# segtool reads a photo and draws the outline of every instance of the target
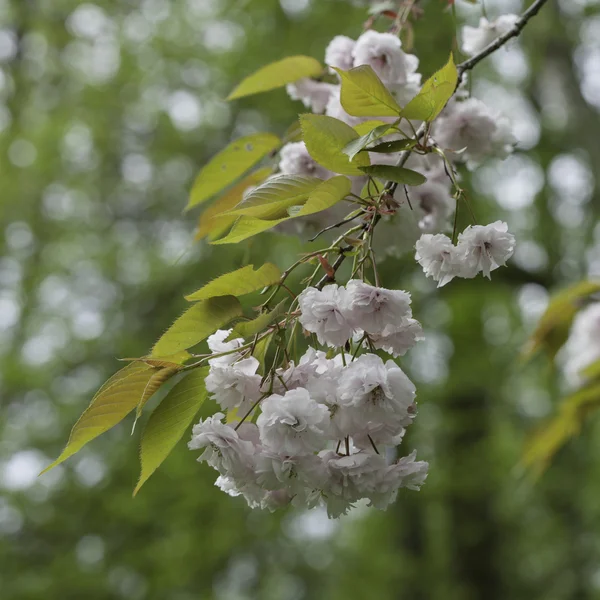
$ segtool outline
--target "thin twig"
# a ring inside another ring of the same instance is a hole
[[[467,60],[457,65],[458,77],[458,82],[460,83],[465,72],[472,69],[482,60],[491,54],[502,46],[513,37],[517,37],[522,30],[531,18],[535,16],[548,0],[535,0],[531,5],[521,16],[509,30],[487,46],[479,53]]]

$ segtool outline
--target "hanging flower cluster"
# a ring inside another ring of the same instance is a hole
[[[259,362],[237,350],[244,346],[244,339],[227,340],[233,330],[220,330],[207,340],[215,357],[210,359],[206,387],[223,410],[234,410],[242,418],[223,424],[224,413],[218,413],[194,426],[190,449],[205,449],[200,458],[219,472],[217,486],[231,495],[242,495],[250,506],[273,509],[286,504],[309,507],[324,504],[332,518],[344,514],[360,499],[367,499],[371,505],[385,509],[395,497],[399,488],[418,489],[427,476],[428,463],[415,460],[416,453],[389,462],[387,448],[397,446],[416,415],[415,386],[396,363],[369,352],[357,355],[364,348],[383,348],[395,356],[402,355],[421,338],[421,326],[412,316],[409,293],[369,285],[360,280],[351,280],[346,286],[328,285],[321,290],[311,287],[305,289],[298,298],[300,324],[315,335],[319,343],[336,349],[332,356],[309,347],[297,364],[291,361],[264,378],[257,374]]]
[[[254,133],[233,141],[200,171],[191,193],[188,209],[216,198],[200,217],[197,236],[217,245],[239,243],[268,230],[310,224],[318,231],[311,240],[328,240],[282,271],[274,264],[248,265],[219,277],[185,298],[192,304],[155,343],[149,355],[133,360],[102,387],[75,426],[65,450],[49,468],[61,462],[134,410],[139,419],[148,400],[171,379],[176,381],[148,419],[141,440],[141,473],[136,492],[158,467],[191,424],[208,395],[218,404],[218,412],[194,425],[189,447],[218,472],[217,486],[232,496],[243,496],[251,507],[325,506],[331,518],[344,514],[361,499],[382,510],[394,500],[400,488],[418,490],[427,476],[428,463],[416,460],[415,451],[399,459],[396,448],[416,416],[416,388],[396,361],[424,337],[420,324],[413,315],[408,292],[381,286],[377,261],[392,248],[413,253],[426,275],[444,286],[455,277],[472,278],[481,273],[486,277],[510,258],[516,243],[505,222],[477,225],[457,169],[462,161],[470,168],[488,156],[505,156],[515,143],[507,121],[464,91],[465,73],[488,52],[456,66],[452,54],[444,66],[422,84],[418,57],[406,52],[398,35],[367,30],[357,40],[337,35],[325,50],[325,66],[308,56],[295,56],[270,64],[243,80],[229,96],[230,100],[282,87],[313,112],[300,115],[299,126],[283,139],[269,133]],[[464,43],[473,52],[497,34],[518,35],[526,17],[481,24],[478,36],[466,29]],[[250,315],[238,298],[260,292],[265,298]],[[289,275],[301,268],[313,269],[297,290]],[[405,25],[411,10],[393,16],[395,31]],[[458,234],[459,208],[463,219],[474,221]],[[196,347],[206,339],[209,352],[197,354]],[[331,230],[340,234],[331,241]]]

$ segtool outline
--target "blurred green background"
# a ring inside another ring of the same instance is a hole
[[[192,244],[196,214],[181,215],[190,185],[200,166],[232,137],[259,130],[285,131],[302,109],[280,90],[228,105],[221,100],[244,75],[280,56],[303,53],[320,58],[333,34],[359,35],[366,15],[364,3],[341,0],[108,0],[94,4],[64,0],[0,0],[0,399],[0,599],[265,600],[600,599],[600,430],[594,419],[562,450],[539,482],[524,476],[518,466],[525,438],[555,407],[561,396],[561,379],[542,359],[524,367],[516,356],[553,290],[589,275],[600,275],[599,191],[595,175],[600,164],[600,9],[598,0],[551,0],[521,37],[476,69],[471,83],[474,94],[504,111],[514,122],[520,148],[505,162],[490,160],[475,173],[461,172],[480,221],[507,220],[519,243],[510,267],[493,272],[493,280],[458,280],[438,291],[410,259],[389,259],[382,265],[385,285],[410,290],[428,338],[400,362],[418,385],[419,416],[405,444],[430,462],[430,477],[420,493],[405,491],[387,513],[359,507],[348,517],[332,522],[320,511],[271,513],[249,512],[242,500],[227,497],[213,486],[214,474],[181,444],[135,499],[130,495],[138,474],[138,429],[132,437],[129,419],[41,479],[36,474],[60,452],[70,428],[100,383],[120,367],[116,357],[140,356],[186,305],[182,296],[217,274],[267,258],[285,268],[302,246],[297,238],[265,234],[238,248]],[[459,22],[477,23],[482,7],[457,1],[455,16],[443,0],[422,0],[425,16],[416,26],[415,48],[426,76],[445,61]],[[486,0],[489,15],[523,10],[519,0]]]

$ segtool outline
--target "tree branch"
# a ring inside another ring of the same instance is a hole
[[[504,34],[500,36],[486,47],[480,52],[469,59],[457,65],[458,78],[459,84],[465,72],[470,70],[482,60],[497,50],[513,37],[517,37],[531,18],[535,16],[548,0],[535,0],[531,5],[521,16],[513,26]]]
[[[513,27],[504,34],[499,37],[480,52],[469,59],[457,65],[458,77],[457,85],[455,91],[459,87],[464,73],[472,69],[482,60],[497,50],[514,37],[518,36],[531,18],[535,16],[548,0],[535,0],[516,22]],[[332,266],[333,275],[325,274],[315,287],[320,290],[327,284],[335,281],[335,274],[346,258],[344,253],[344,249],[341,249],[340,254]],[[397,182],[387,181],[384,187],[384,193],[394,194],[399,184]],[[410,155],[410,150],[406,150],[400,153],[396,166],[402,167],[407,161]],[[423,122],[417,131],[414,139],[418,141],[424,136],[427,129],[427,123]],[[372,226],[374,227],[379,219],[376,219]]]

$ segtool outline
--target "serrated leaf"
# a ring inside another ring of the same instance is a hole
[[[315,77],[319,75],[323,72],[324,68],[317,60],[311,57],[300,55],[285,58],[267,65],[245,78],[228,96],[226,100],[231,100],[267,91],[278,88],[306,77]]]
[[[234,208],[238,203],[242,201],[244,194],[247,190],[260,184],[274,171],[269,167],[264,167],[249,175],[228,190],[201,213],[198,224],[195,239],[198,240],[208,236],[209,239],[214,239],[223,234],[233,223],[236,219],[234,215],[225,214],[230,210]]]
[[[365,173],[377,177],[383,180],[396,182],[404,185],[415,186],[421,185],[427,181],[425,176],[415,171],[401,167],[386,165],[372,165],[374,166],[360,168]]]
[[[310,195],[305,204],[297,210],[290,210],[290,216],[295,217],[300,217],[305,216],[326,210],[330,208],[345,198],[351,192],[352,184],[350,180],[344,176],[336,176],[322,182]]]
[[[288,210],[291,206],[302,205],[306,202],[310,193],[323,181],[316,177],[300,175],[280,175],[270,179],[255,189],[239,204],[227,214],[238,216],[245,216],[268,220],[284,218],[288,214]]]
[[[458,82],[458,73],[451,53],[448,61],[445,66],[432,75],[423,85],[419,93],[406,105],[402,111],[401,116],[408,119],[427,121],[433,121],[443,109],[448,101],[454,93]]]
[[[374,128],[359,138],[352,141],[343,148],[343,152],[350,158],[351,162],[357,154],[363,150],[369,145],[386,134],[393,126],[389,124],[383,124]]]
[[[215,156],[202,169],[194,182],[186,210],[204,202],[225,188],[236,180],[268,154],[280,145],[279,137],[269,133],[257,133],[240,138],[232,142],[224,149]]]
[[[229,273],[220,276],[210,282],[197,291],[185,297],[187,301],[195,301],[204,300],[219,296],[241,296],[274,284],[278,282],[282,274],[276,265],[267,262],[255,271],[253,265],[248,265]]]
[[[370,161],[367,155],[358,157],[352,164],[343,150],[348,144],[359,137],[354,129],[342,121],[325,115],[303,114],[300,118],[304,142],[309,153],[314,160],[324,167],[336,173],[351,175],[361,174],[358,167],[369,165]]]
[[[176,384],[153,412],[149,419],[142,435],[140,451],[141,467],[140,477],[133,493],[135,495],[171,452],[193,421],[207,395],[205,384],[205,379],[208,373],[208,367],[203,367],[192,371]]]
[[[583,281],[556,294],[551,300],[546,310],[540,319],[536,328],[527,343],[522,354],[524,360],[528,360],[543,347],[547,352],[550,358],[553,359],[567,339],[572,322],[577,312],[584,304],[588,296],[600,292],[600,281]]]
[[[123,358],[118,360],[125,361],[138,361],[153,367],[181,367],[191,356],[188,352],[182,351],[170,356],[162,357],[159,359],[152,358],[147,356],[135,358]]]
[[[600,386],[597,382],[583,388],[565,399],[561,405],[557,414],[540,427],[536,433],[531,436],[526,445],[522,459],[524,466],[530,469],[537,475],[543,472],[554,455],[570,438],[578,434],[587,415],[592,411],[600,407]]]
[[[145,387],[140,400],[136,408],[136,422],[141,415],[145,405],[160,388],[164,383],[181,370],[181,366],[167,366],[169,367],[159,368],[153,372]]]
[[[281,223],[287,221],[289,217],[273,220],[263,220],[252,217],[244,217],[239,218],[234,224],[229,233],[224,237],[210,243],[216,245],[237,243],[272,228]]]
[[[129,413],[135,409],[140,400],[150,378],[155,371],[152,367],[140,362],[135,362],[126,366],[111,377],[96,393],[87,409],[83,413],[72,429],[66,446],[58,458],[40,473],[45,473],[79,451],[85,445],[123,420]]]
[[[194,346],[238,316],[242,315],[242,308],[240,302],[233,296],[223,296],[216,298],[210,298],[197,303],[183,313],[161,337],[156,343],[152,350],[151,357],[157,358],[167,356]]]
[[[235,325],[228,339],[229,340],[241,337],[242,338],[248,338],[261,332],[281,315],[285,314],[287,300],[282,300],[272,311],[266,312],[261,314],[253,320],[241,322]]]
[[[417,144],[416,140],[412,139],[402,139],[385,142],[382,142],[365,150],[369,152],[384,153],[394,153],[402,151],[413,148]]]
[[[343,108],[349,115],[360,117],[378,117],[389,116],[398,117],[402,109],[386,87],[369,65],[362,65],[346,71],[335,68],[341,78],[341,87],[340,100]]]

